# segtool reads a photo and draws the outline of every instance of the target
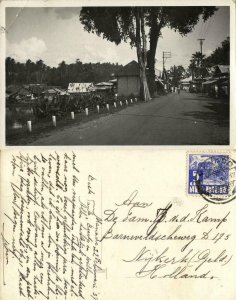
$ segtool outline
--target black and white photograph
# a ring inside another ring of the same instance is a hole
[[[5,7],[5,45],[5,145],[10,146],[39,146],[90,145],[138,146],[147,145],[160,146],[211,145],[230,145],[230,23],[230,6],[129,6],[31,7]]]

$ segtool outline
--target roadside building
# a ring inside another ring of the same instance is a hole
[[[160,77],[156,77],[155,80],[157,94],[163,94],[165,91],[165,84],[164,79],[163,81]]]
[[[11,85],[6,88],[6,99],[10,101],[17,101],[24,102],[31,99],[32,95],[31,91],[26,87],[24,86]]]
[[[61,92],[62,91],[58,88],[51,87],[42,92],[42,94],[44,98],[45,99],[47,99],[50,103],[52,100],[56,100],[60,94]]]
[[[36,99],[38,97],[48,88],[46,84],[30,84],[26,85],[27,87]]]
[[[180,86],[182,90],[189,91],[192,80],[192,78],[190,77],[186,78],[185,78],[180,81]]]
[[[212,77],[205,78],[205,82],[202,83],[203,91],[205,93],[216,98],[223,97],[223,98],[227,98],[229,97],[230,77],[230,69],[229,65],[216,65],[208,69],[210,76]]]
[[[133,60],[122,68],[117,74],[117,90],[118,96],[126,96],[126,97],[131,95],[138,96],[140,95],[140,81],[139,64],[135,61]]]
[[[172,86],[170,82],[170,72],[168,70],[164,69],[161,74],[161,78],[163,83],[164,83],[164,89],[166,93],[167,91],[167,93],[171,91],[172,90]]]
[[[114,93],[117,93],[117,78],[115,78],[108,81],[111,83],[113,83],[113,87]]]
[[[202,84],[204,81],[205,80],[201,77],[195,77],[192,81],[191,83],[190,81],[190,86],[189,91],[191,92],[198,93],[202,92]]]
[[[93,83],[69,83],[68,90],[69,93],[72,94],[87,94],[93,92],[95,90],[94,85]]]
[[[114,84],[111,82],[101,82],[99,83],[98,83],[94,85],[95,91],[100,92],[111,92],[113,90]]]
[[[162,71],[156,68],[155,69],[155,80],[156,92],[155,90],[154,95],[161,94],[165,93],[164,92],[164,86],[165,84],[163,79],[162,78]]]

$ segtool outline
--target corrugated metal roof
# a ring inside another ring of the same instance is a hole
[[[229,73],[230,72],[230,68],[229,65],[217,65],[217,66],[221,72],[222,73]]]
[[[113,86],[113,83],[109,82],[103,82],[95,84],[95,86]]]
[[[95,85],[95,90],[97,91],[106,90],[110,90],[110,87],[106,86],[98,86],[96,87]]]
[[[43,94],[54,94],[59,93],[54,89],[48,89],[44,91]]]
[[[181,82],[186,83],[192,81],[192,78],[190,77],[187,78],[183,79],[179,82]]]
[[[94,91],[94,84],[92,83],[69,83],[68,90],[69,93],[85,93],[89,92]]]
[[[212,81],[208,81],[201,83],[204,85],[213,84],[211,83],[215,83],[219,80],[210,80]]]

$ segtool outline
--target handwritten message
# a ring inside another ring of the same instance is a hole
[[[87,171],[81,170],[79,158],[72,152],[62,153],[50,152],[35,155],[19,153],[11,157],[11,168],[12,180],[10,184],[11,196],[10,201],[11,211],[5,214],[5,229],[2,235],[4,250],[4,265],[7,269],[13,262],[17,271],[18,295],[30,299],[56,299],[57,297],[65,299],[77,298],[82,299],[98,299],[98,292],[97,275],[101,268],[101,221],[96,212],[96,208],[99,204],[99,180]],[[4,277],[4,284],[10,286],[8,279]]]
[[[152,201],[146,201],[139,199],[138,191],[134,190],[127,198],[116,203],[108,209],[104,210],[104,215],[103,217],[106,229],[103,234],[102,240],[106,241],[110,240],[126,242],[126,247],[129,248],[129,243],[133,244],[132,250],[122,259],[125,264],[124,269],[129,270],[128,274],[132,276],[129,271],[133,269],[133,275],[138,278],[165,279],[205,279],[212,280],[223,276],[222,270],[229,264],[234,255],[228,250],[228,242],[230,244],[231,234],[225,229],[231,214],[229,210],[219,210],[217,215],[212,215],[209,205],[206,203],[196,210],[192,209],[188,211],[181,212],[176,205],[170,202],[163,207],[159,207]]]

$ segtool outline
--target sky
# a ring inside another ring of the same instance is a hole
[[[89,62],[93,63],[102,62],[118,63],[124,65],[133,60],[137,61],[136,50],[131,48],[129,44],[124,42],[117,46],[114,44],[94,34],[86,32],[79,20],[80,7],[58,8],[19,8],[6,8],[6,28],[7,32],[6,37],[6,55],[12,57],[17,61],[24,62],[28,59],[35,61],[42,59],[44,63],[52,67],[56,67],[63,59],[67,63],[72,63],[79,59],[84,63]],[[157,61],[156,68],[162,70],[162,51],[171,51],[171,58],[166,60],[165,65],[167,69],[174,65],[179,65],[188,66],[192,54],[200,49],[199,38],[205,38],[203,45],[203,54],[209,55],[230,35],[229,30],[229,7],[221,6],[215,14],[204,23],[201,19],[194,29],[193,32],[184,37],[168,28],[162,29],[162,36],[159,40],[158,44],[156,57]]]

